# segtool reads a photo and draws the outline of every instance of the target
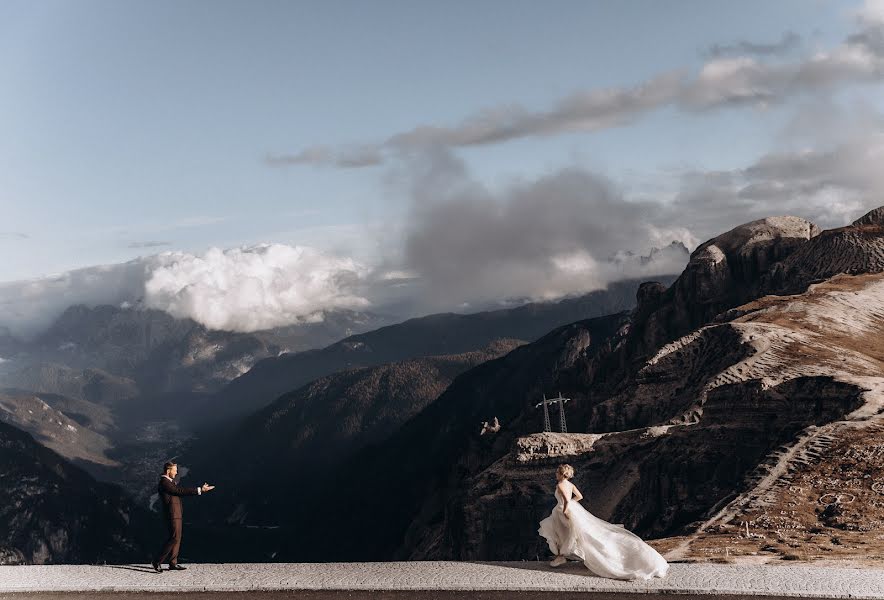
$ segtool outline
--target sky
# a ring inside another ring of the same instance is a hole
[[[609,259],[628,251],[640,256],[677,240],[688,248],[751,219],[793,213],[826,228],[843,225],[884,203],[879,165],[884,145],[884,2],[802,0],[641,2],[525,1],[438,2],[381,0],[374,2],[6,0],[0,4],[0,250],[0,325],[22,334],[44,325],[68,304],[137,300],[221,328],[246,330],[310,319],[326,308],[380,309],[405,302],[411,312],[463,309],[516,299],[552,299],[598,289],[615,278],[678,272],[686,259],[676,252],[645,268]]]

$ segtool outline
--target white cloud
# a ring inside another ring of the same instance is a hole
[[[861,22],[868,26],[880,25],[884,24],[884,0],[866,0],[863,4],[861,8],[857,10],[857,15]]]
[[[5,327],[14,335],[28,338],[45,329],[68,307],[75,304],[128,306],[135,304],[166,311],[179,318],[189,317],[210,328],[248,331],[323,318],[320,311],[327,309],[364,307],[368,301],[356,292],[368,270],[352,259],[342,258],[307,247],[276,244],[261,244],[225,250],[213,248],[201,254],[166,252],[123,263],[82,268],[43,278],[0,284],[0,329]]]
[[[145,303],[148,307],[163,310],[179,318],[189,317],[213,329],[251,331],[285,325],[300,321],[322,321],[322,310],[351,309],[367,306],[368,302],[353,291],[368,271],[351,259],[330,256],[308,247],[295,247],[279,244],[263,244],[257,246],[224,250],[214,248],[199,256],[178,252],[163,253],[154,258],[159,264],[152,268],[145,283]]]

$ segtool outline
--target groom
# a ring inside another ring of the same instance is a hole
[[[161,564],[168,559],[169,570],[185,570],[186,568],[178,563],[178,557],[182,534],[182,519],[183,513],[180,496],[200,495],[205,492],[211,491],[215,487],[205,483],[200,487],[190,488],[177,486],[174,480],[177,474],[178,467],[174,460],[164,463],[164,472],[159,481],[158,491],[169,536],[161,550],[152,562],[152,566],[156,572],[162,573]]]

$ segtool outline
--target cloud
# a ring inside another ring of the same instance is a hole
[[[867,211],[881,205],[884,189],[884,178],[878,166],[884,161],[884,133],[876,132],[831,149],[773,153],[763,157],[745,169],[721,174],[717,177],[703,177],[704,181],[700,185],[696,174],[692,175],[695,183],[687,182],[678,200],[687,210],[707,201],[711,197],[724,199],[732,206],[739,207],[740,213],[746,217],[760,218],[771,213],[771,207],[776,207],[778,214],[799,214],[825,228],[841,226]]]
[[[295,247],[279,244],[263,244],[257,246],[224,250],[214,248],[199,256],[178,252],[164,253],[157,257],[159,264],[152,268],[145,282],[145,303],[148,307],[163,310],[179,318],[190,317],[210,328],[238,331],[251,331],[285,325],[302,321],[321,321],[323,310],[362,308],[369,303],[353,291],[367,271],[351,259],[329,256],[307,247]]]
[[[591,291],[618,279],[680,272],[685,256],[669,246],[674,240],[690,248],[740,224],[775,215],[799,215],[826,229],[843,226],[884,202],[884,116],[868,106],[840,106],[827,102],[810,104],[798,110],[781,135],[781,146],[743,167],[731,170],[680,169],[651,189],[638,194],[626,183],[621,189],[601,175],[578,167],[565,168],[532,181],[519,181],[500,189],[490,189],[473,178],[462,160],[445,148],[435,148],[406,160],[407,167],[393,181],[404,184],[412,202],[401,265],[387,265],[390,272],[398,268],[411,274],[425,309],[444,309],[463,304],[475,306],[513,298],[543,300]],[[621,260],[625,251],[647,255],[653,248],[669,249],[649,262]]]
[[[394,192],[410,197],[410,211],[394,239],[385,241],[397,250],[372,266],[308,247],[267,244],[223,250],[215,247],[202,254],[165,252],[125,263],[81,269],[30,281],[0,284],[0,331],[4,325],[17,335],[31,335],[46,327],[70,304],[138,304],[196,320],[211,328],[246,331],[322,319],[321,311],[339,308],[384,310],[404,317],[439,310],[474,310],[527,300],[551,300],[602,288],[610,282],[629,277],[653,278],[682,270],[687,258],[676,242],[691,250],[699,243],[747,221],[780,214],[799,215],[827,228],[842,226],[881,204],[884,190],[884,119],[877,112],[812,105],[798,114],[788,128],[787,143],[799,142],[797,148],[780,148],[739,169],[717,171],[686,169],[676,172],[656,189],[620,187],[601,175],[573,165],[532,180],[518,180],[493,189],[474,178],[462,160],[444,147],[409,155],[388,178]],[[810,138],[822,130],[827,144],[807,149],[798,133],[808,125]],[[828,113],[831,127],[813,128],[819,110]]]
[[[715,44],[704,51],[704,55],[711,58],[720,58],[726,56],[755,56],[764,57],[785,55],[799,48],[803,39],[795,32],[789,31],[784,33],[779,41],[771,43],[759,43],[742,40],[729,44]]]
[[[856,10],[856,15],[861,24],[867,27],[875,27],[873,26],[884,24],[884,0],[866,0],[859,9]]]
[[[398,306],[415,313],[478,307],[523,299],[553,299],[594,290],[622,277],[653,277],[680,271],[686,258],[670,243],[677,240],[692,250],[698,243],[748,221],[779,214],[801,215],[824,228],[842,226],[882,203],[884,196],[884,118],[871,107],[839,107],[834,100],[809,93],[843,82],[881,79],[884,20],[873,11],[860,16],[861,28],[842,45],[795,62],[767,64],[754,56],[722,57],[707,62],[692,79],[674,72],[640,86],[575,94],[542,114],[511,106],[483,112],[453,128],[417,128],[391,137],[362,160],[375,161],[392,152],[402,159],[392,163],[386,180],[410,200],[410,211],[401,231],[384,238],[394,249],[381,264],[370,267],[332,252],[271,244],[194,254],[167,252],[128,263],[73,271],[49,278],[0,285],[0,323],[21,334],[44,327],[70,304],[137,302],[218,328],[244,331],[318,318],[322,309]],[[696,112],[720,106],[776,102],[801,93],[808,97],[780,136],[779,147],[741,168],[717,171],[687,167],[640,194],[627,183],[620,188],[602,175],[574,166],[493,189],[477,180],[451,149],[460,146],[493,143],[515,137],[608,127],[628,122],[666,102]],[[299,161],[345,165],[344,153],[309,151]],[[339,239],[339,228],[301,232],[302,239]],[[174,226],[193,226],[213,219],[194,218]],[[637,259],[655,248],[665,249],[648,261]],[[360,163],[357,153],[348,155],[350,164]],[[352,237],[367,237],[353,229]]]
[[[532,112],[519,107],[502,107],[486,110],[466,120],[459,126],[451,128],[423,126],[393,136],[386,142],[387,146],[395,148],[420,147],[439,145],[454,147],[490,144],[525,136],[544,136],[573,131],[589,131],[622,125],[631,121],[638,115],[671,101],[677,96],[681,80],[681,74],[677,72],[664,74],[646,83],[629,88],[615,88],[575,93],[563,99],[552,110],[545,112]]]
[[[667,198],[668,221],[683,215],[685,225],[700,239],[706,239],[738,224],[773,215],[797,215],[808,219],[825,229],[846,225],[869,210],[884,204],[884,172],[880,167],[884,158],[884,116],[872,106],[856,102],[842,104],[826,99],[799,106],[778,137],[777,147],[742,168],[721,171],[688,169],[677,172],[671,189],[658,196]]]
[[[311,248],[278,244],[261,244],[255,246],[227,249],[212,248],[202,254],[167,252],[119,264],[89,267],[38,279],[0,284],[0,328],[6,326],[13,335],[28,338],[44,330],[69,306],[80,303],[93,306],[101,304],[138,305],[166,311],[179,318],[191,318],[211,329],[250,331],[301,322],[322,320],[322,310],[363,308],[369,302],[358,294],[368,270],[352,259],[336,257]]]
[[[171,242],[161,241],[146,241],[142,242],[133,242],[129,243],[127,247],[135,249],[148,248],[158,247],[171,245]]]
[[[278,167],[305,164],[320,165],[330,165],[342,168],[355,168],[379,165],[384,161],[382,150],[374,146],[368,145],[360,147],[346,148],[342,150],[333,150],[325,146],[314,146],[303,150],[299,153],[294,155],[268,155],[265,159],[265,163],[270,166]]]
[[[89,305],[106,304],[118,304],[141,297],[143,290],[145,264],[142,259],[121,264],[96,266],[74,270],[46,277],[14,282],[0,283],[0,332],[5,328],[14,336],[28,338],[44,330],[70,305],[81,303]]]
[[[677,223],[659,223],[660,203],[628,200],[607,178],[578,168],[568,168],[533,181],[515,183],[502,190],[491,190],[472,179],[464,164],[447,152],[438,149],[415,160],[414,179],[408,183],[413,201],[411,220],[406,232],[402,270],[419,278],[420,304],[427,310],[464,305],[477,306],[516,299],[546,300],[589,292],[619,278],[679,272],[687,260],[683,252],[662,255],[648,263],[612,260],[625,250],[648,252],[655,242],[665,246],[674,240],[695,244],[689,233]]]
[[[320,146],[308,148],[297,154],[268,157],[267,163],[276,166],[307,164],[348,168],[379,165],[389,157],[437,146],[452,148],[494,144],[522,138],[549,136],[575,132],[586,132],[627,125],[649,112],[671,105],[685,112],[702,112],[737,106],[764,106],[827,90],[845,83],[875,82],[884,80],[884,11],[876,1],[866,3],[856,16],[856,30],[842,43],[828,50],[818,51],[789,62],[759,60],[780,54],[797,43],[796,34],[789,32],[776,44],[752,44],[747,42],[721,46],[693,77],[685,70],[672,70],[632,86],[579,91],[558,101],[551,109],[538,111],[512,104],[486,108],[452,126],[422,125],[392,135],[381,142],[337,149]]]
[[[0,239],[29,239],[30,237],[29,235],[24,233],[18,232],[0,232]]]

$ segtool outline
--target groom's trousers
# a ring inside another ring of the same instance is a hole
[[[166,519],[167,528],[169,536],[162,549],[155,559],[156,564],[161,564],[167,562],[171,565],[177,565],[182,535],[182,518]]]

